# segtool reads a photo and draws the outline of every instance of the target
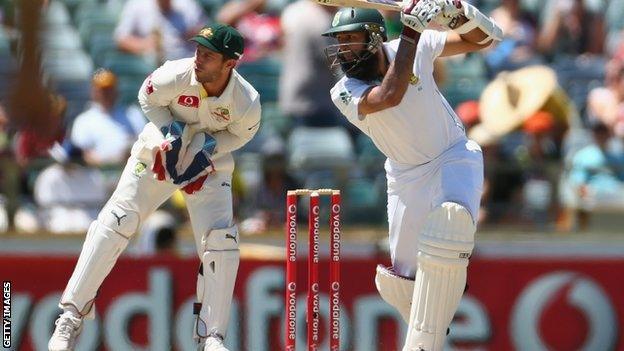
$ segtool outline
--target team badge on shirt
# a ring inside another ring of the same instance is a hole
[[[141,162],[137,162],[135,165],[134,170],[133,172],[135,176],[140,177],[141,177],[146,170],[147,169],[147,165],[145,163]]]
[[[211,111],[212,115],[219,121],[224,122],[226,122],[230,120],[230,112],[228,108],[221,107],[217,107],[216,110]]]
[[[195,96],[180,95],[178,99],[178,104],[183,106],[185,107],[189,107],[198,108],[199,106],[199,97]]]
[[[409,85],[416,85],[420,82],[420,78],[414,74],[412,73],[410,77]]]
[[[347,105],[351,102],[352,98],[352,95],[350,91],[344,91],[339,94],[341,101],[346,105]]]

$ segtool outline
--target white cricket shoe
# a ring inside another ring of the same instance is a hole
[[[229,351],[223,344],[223,340],[218,336],[211,336],[207,338],[206,339],[204,343],[203,341],[200,345],[199,351]]]
[[[48,351],[73,351],[76,343],[76,339],[82,330],[82,319],[75,316],[72,312],[67,311],[59,316],[55,323],[56,326],[54,332],[49,341],[48,346]]]

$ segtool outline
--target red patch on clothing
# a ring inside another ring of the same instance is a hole
[[[149,95],[153,93],[154,91],[153,85],[150,78],[151,78],[151,74],[147,79],[148,79],[146,86],[146,93]]]
[[[178,104],[183,105],[181,106],[197,108],[199,107],[199,97],[196,96],[192,96],[182,95],[178,98]]]

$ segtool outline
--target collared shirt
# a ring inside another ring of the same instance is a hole
[[[134,107],[125,108],[120,106],[115,108],[112,112],[108,112],[100,105],[96,103],[92,103],[90,107],[85,111],[77,116],[73,123],[71,130],[71,141],[80,148],[93,154],[99,162],[106,163],[116,163],[121,162],[125,158],[130,147],[137,134],[136,129],[139,125],[144,126],[145,122],[143,118],[135,112],[136,108]]]
[[[212,157],[218,172],[219,159],[225,156],[231,158],[230,153],[246,144],[255,134],[259,128],[261,112],[260,97],[257,91],[233,69],[228,83],[222,94],[217,97],[207,95],[202,85],[196,80],[194,70],[194,57],[167,62],[146,79],[141,88],[138,97],[142,110],[150,121],[139,138],[145,143],[144,148],[149,149],[155,145],[159,145],[162,140],[162,135],[158,128],[168,125],[174,120],[184,121],[195,132],[206,132],[212,135],[217,141],[216,152]],[[230,169],[229,165],[224,165],[225,169]]]
[[[426,163],[437,157],[465,136],[463,125],[449,104],[439,91],[433,77],[433,61],[443,50],[446,39],[446,33],[425,29],[418,44],[411,81],[401,103],[397,106],[363,116],[358,114],[358,106],[363,96],[375,84],[344,76],[331,90],[332,100],[349,121],[369,136],[380,151],[392,161],[408,165],[418,165]],[[399,44],[399,39],[384,44],[384,50],[389,61],[393,61]]]
[[[205,23],[201,8],[193,0],[172,0],[172,11],[166,14],[161,12],[156,0],[130,0],[124,6],[114,34],[116,40],[132,35],[144,38],[159,32],[161,36],[161,42],[166,60],[178,59],[192,55],[196,46],[186,40],[187,32],[201,26]]]

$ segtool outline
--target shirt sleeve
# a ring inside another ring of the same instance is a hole
[[[347,78],[338,82],[331,91],[331,98],[335,105],[346,118],[352,123],[357,125],[362,122],[364,116],[359,116],[358,110],[358,106],[365,93],[373,86],[356,79]]]
[[[425,30],[423,32],[418,45],[422,52],[424,54],[431,58],[431,60],[435,59],[441,54],[446,42],[447,34],[448,33],[440,31],[434,30]]]
[[[176,93],[175,87],[176,77],[174,73],[168,71],[168,61],[146,78],[139,91],[138,98],[139,104],[143,112],[149,121],[155,124],[159,129],[164,126],[168,125],[174,120],[168,107],[175,97]]]
[[[217,143],[215,158],[220,155],[237,150],[251,140],[258,130],[260,125],[261,115],[261,104],[260,106],[259,95],[251,104],[247,111],[244,113],[243,117],[229,124],[226,130],[217,132],[212,135],[215,139]]]

